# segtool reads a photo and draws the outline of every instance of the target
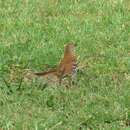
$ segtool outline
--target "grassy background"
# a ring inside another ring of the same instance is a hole
[[[5,0],[1,0],[0,3],[0,127],[4,130],[130,130],[129,126],[126,125],[130,119],[130,0]],[[63,52],[64,44],[70,41],[72,41],[78,44],[76,50],[80,63],[88,66],[78,73],[78,84],[68,89],[62,86],[48,87],[44,89],[36,84],[29,84],[22,82],[21,89],[17,90],[21,81],[20,79],[21,69],[27,68],[34,70],[42,70],[45,68],[44,64],[49,64],[50,67],[56,66]]]

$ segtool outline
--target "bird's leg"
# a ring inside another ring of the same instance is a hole
[[[73,75],[71,77],[71,84],[74,85],[76,83],[77,79],[77,72],[73,73]]]
[[[64,74],[65,70],[65,69],[64,67],[60,73],[59,78],[59,85],[61,85]]]
[[[68,76],[68,81],[70,86],[72,86],[72,77],[70,76]]]
[[[61,85],[62,81],[62,76],[60,76],[59,79],[59,85]]]

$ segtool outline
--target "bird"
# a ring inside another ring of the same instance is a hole
[[[63,59],[62,57],[59,63],[55,69],[51,69],[47,71],[42,72],[38,72],[34,73],[34,75],[42,77],[57,77],[59,83],[61,86],[62,80],[65,77],[69,77],[70,81],[69,79],[69,82],[71,85],[71,82],[75,76],[76,74],[77,64],[77,60],[75,52],[75,47],[76,45],[74,43],[70,42],[71,43],[67,43],[64,48],[64,54]]]

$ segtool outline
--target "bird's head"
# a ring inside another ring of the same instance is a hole
[[[75,54],[75,50],[76,44],[75,44],[71,42],[65,45],[65,54]]]

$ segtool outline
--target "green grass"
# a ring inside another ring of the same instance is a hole
[[[0,3],[0,127],[3,130],[91,130],[129,130],[130,126],[126,126],[127,120],[130,120],[130,4],[129,0],[21,0],[23,1],[17,0],[1,0]],[[63,86],[49,86],[43,89],[43,88],[35,83],[29,84],[22,82],[20,90],[19,88],[21,80],[20,77],[22,69],[28,68],[37,71],[45,69],[45,63],[52,67],[58,63],[63,51],[64,46],[68,41],[72,41],[78,44],[76,50],[80,63],[87,66],[87,67],[79,71],[77,76],[78,80],[76,85],[67,89]],[[5,79],[6,83],[2,80]]]

